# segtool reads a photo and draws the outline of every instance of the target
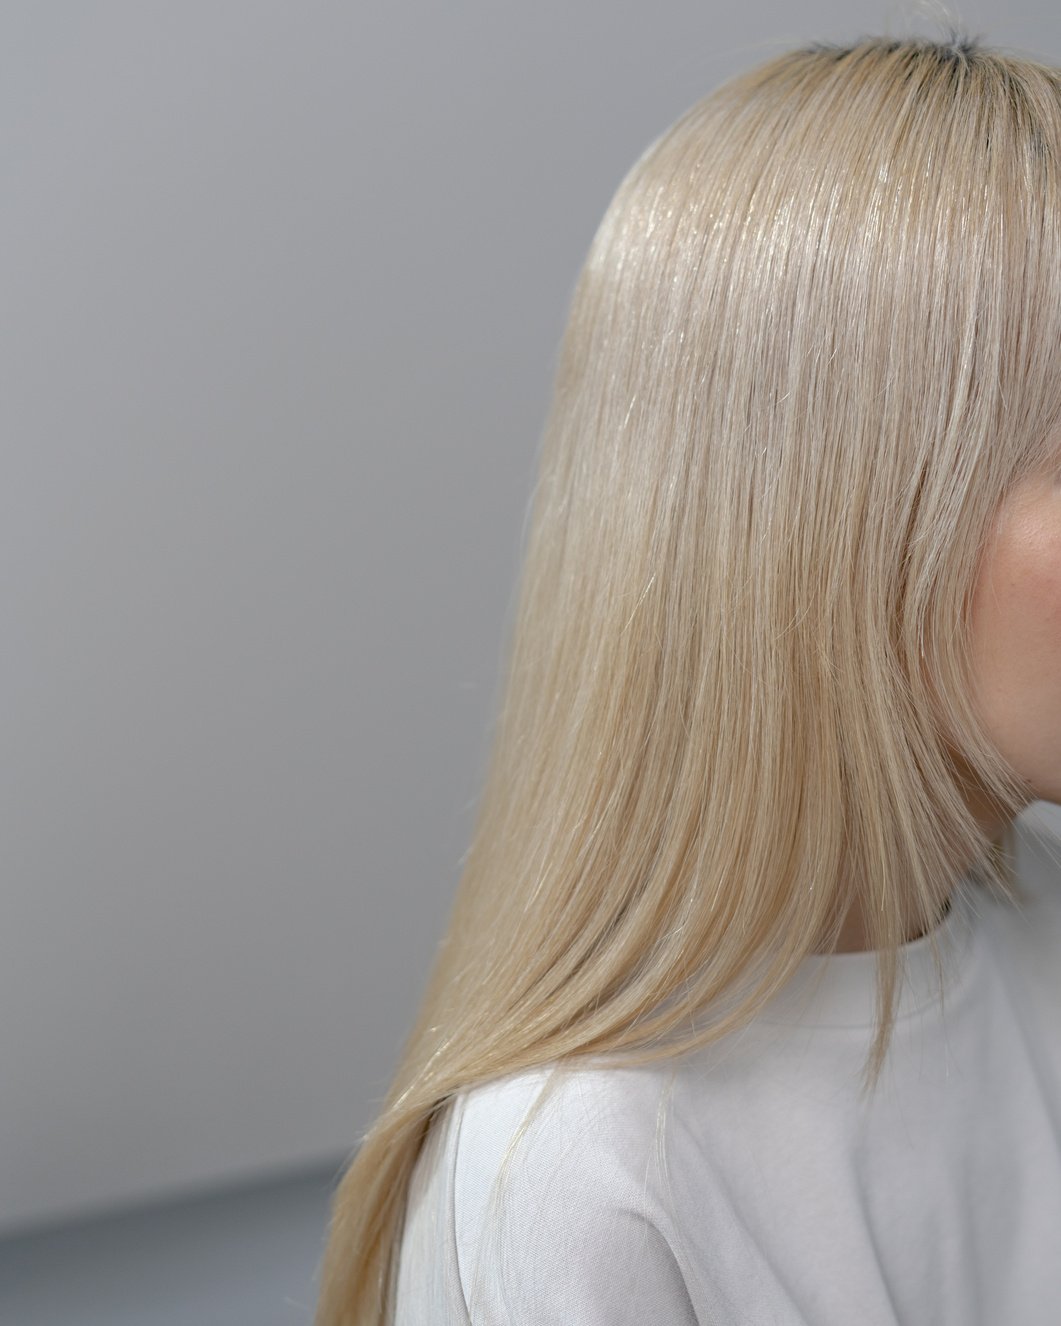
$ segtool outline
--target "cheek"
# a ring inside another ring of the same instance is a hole
[[[973,610],[973,635],[978,705],[995,743],[1016,772],[1031,783],[1039,799],[1061,801],[1061,525],[1055,523],[1019,531],[1001,545],[978,585]]]

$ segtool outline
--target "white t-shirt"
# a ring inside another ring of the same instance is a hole
[[[1057,1326],[1061,1321],[1061,834],[1025,816],[1017,821],[1017,873],[1028,901],[1018,910],[965,879],[936,932],[946,958],[944,1016],[928,937],[903,946],[905,981],[894,1035],[877,1094],[860,1098],[858,1080],[874,1030],[876,954],[869,952],[809,956],[793,980],[750,1026],[683,1060],[635,1069],[601,1064],[569,1068],[518,1146],[495,1219],[486,1220],[488,1196],[509,1142],[549,1075],[548,1067],[514,1074],[457,1094],[428,1137],[414,1173],[400,1257],[397,1326],[923,1326]],[[662,1157],[655,1146],[661,1109],[666,1117]]]

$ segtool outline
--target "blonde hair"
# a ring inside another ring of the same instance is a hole
[[[574,289],[545,427],[489,767],[450,919],[417,1017],[382,1108],[335,1192],[315,1326],[377,1326],[392,1320],[406,1193],[425,1135],[458,1091],[529,1068],[602,1056],[626,1066],[678,1058],[748,1023],[810,953],[834,947],[847,906],[857,898],[878,960],[878,1024],[862,1085],[875,1088],[893,1027],[899,950],[911,914],[930,931],[958,874],[971,864],[981,882],[1014,900],[1012,819],[1032,796],[990,741],[975,708],[967,629],[973,586],[995,515],[1012,485],[1046,466],[1061,405],[1061,73],[1034,61],[982,48],[976,40],[871,39],[792,50],[728,81],[693,106],[647,148],[623,179],[598,228]],[[1008,829],[992,839],[963,799],[959,764],[973,771]]]

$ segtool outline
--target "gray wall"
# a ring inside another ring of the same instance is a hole
[[[931,27],[900,5],[638,3],[323,4],[317,0],[49,3],[10,0],[0,8],[4,416],[0,524],[3,919],[0,934],[0,1234],[345,1157],[372,1121],[415,1008],[459,873],[485,759],[500,653],[555,352],[576,271],[605,206],[632,160],[683,110],[722,78],[800,40]],[[965,22],[994,42],[1061,57],[1061,16],[1029,0],[1006,8],[964,5]]]

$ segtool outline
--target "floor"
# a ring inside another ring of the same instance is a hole
[[[316,1298],[316,1277],[324,1248],[331,1193],[339,1177],[343,1158],[323,1170],[268,1184],[247,1185],[209,1198],[189,1199],[0,1240],[0,1322],[5,1326],[311,1326]]]

